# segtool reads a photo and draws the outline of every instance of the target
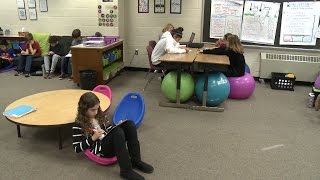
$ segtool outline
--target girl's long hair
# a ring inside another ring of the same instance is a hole
[[[91,108],[100,103],[100,101],[98,97],[93,93],[91,92],[87,92],[81,96],[79,101],[78,104],[78,110],[75,122],[79,124],[84,131],[85,135],[88,135],[89,128],[91,127],[91,123],[89,119],[86,115],[87,112],[89,108]],[[102,111],[100,107],[99,106],[97,114],[95,118],[98,122],[101,127],[102,128],[105,123],[106,125],[108,120],[107,120],[106,116]]]
[[[239,37],[236,35],[233,35],[229,36],[227,40],[228,42],[228,49],[230,49],[234,51],[235,52],[240,53],[238,54],[243,54],[244,52],[243,46],[241,44]]]

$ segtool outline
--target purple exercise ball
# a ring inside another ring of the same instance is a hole
[[[320,89],[320,76],[319,74],[314,84],[314,86],[316,89]]]
[[[255,81],[253,77],[248,73],[245,73],[245,75],[240,77],[228,77],[228,78],[230,85],[230,91],[229,98],[234,99],[246,99],[250,97],[254,91],[255,89]]]

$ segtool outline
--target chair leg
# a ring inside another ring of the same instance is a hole
[[[143,89],[144,92],[145,90],[149,84],[154,78],[156,75],[156,73],[153,73],[153,76],[148,80]]]
[[[318,96],[317,97],[315,101],[315,110],[318,111],[320,107],[320,95]]]
[[[146,79],[147,77],[151,71],[152,69],[150,67],[146,75],[145,76]]]

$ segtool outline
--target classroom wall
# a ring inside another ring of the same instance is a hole
[[[162,29],[167,23],[171,23],[177,27],[181,25],[185,29],[182,41],[187,41],[192,31],[196,33],[195,42],[199,42],[202,36],[202,16],[203,2],[200,0],[182,0],[182,14],[170,14],[170,0],[166,0],[166,12],[162,14],[154,13],[154,0],[149,0],[150,6],[149,13],[138,13],[138,0],[114,0],[114,4],[118,4],[119,11],[118,18],[118,27],[98,27],[97,3],[102,0],[48,0],[48,12],[40,12],[37,0],[37,8],[38,20],[34,21],[29,20],[19,20],[18,15],[16,0],[0,0],[0,26],[4,29],[10,29],[11,34],[16,34],[24,27],[31,32],[49,32],[56,35],[71,35],[72,30],[76,28],[80,28],[83,35],[93,35],[97,30],[107,35],[120,35],[124,40],[124,58],[126,66],[145,68],[149,68],[147,53],[145,49],[149,40],[158,40],[160,34]],[[250,66],[252,75],[258,77],[260,70],[260,52],[272,52],[308,55],[318,55],[318,52],[306,52],[302,50],[291,50],[291,51],[279,49],[255,48],[245,48],[245,56],[247,64]],[[134,55],[135,49],[139,49],[139,55]],[[25,0],[26,5],[28,0]]]
[[[104,34],[111,35],[116,35],[121,34],[119,31],[119,27],[103,27],[98,26],[97,0],[47,0],[48,4],[48,12],[40,12],[38,0],[36,0],[36,5],[38,20],[29,20],[27,2],[27,0],[25,0],[26,11],[28,20],[19,20],[17,8],[16,0],[0,0],[0,26],[3,29],[9,29],[11,32],[11,34],[16,34],[24,27],[30,32],[46,32],[57,35],[71,35],[73,29],[78,28],[81,30],[83,35],[93,35],[97,30]],[[123,12],[121,12],[121,7],[119,7],[119,19],[123,19]],[[119,4],[124,5],[124,0],[120,0]],[[123,21],[119,21],[119,26],[123,26]],[[118,0],[114,0],[113,4],[118,4]]]
[[[192,32],[196,32],[196,36],[194,42],[200,42],[201,33],[201,26],[202,0],[182,0],[182,14],[170,14],[170,0],[165,1],[166,6],[165,13],[160,14],[158,13],[154,13],[154,0],[149,0],[150,6],[149,13],[138,13],[138,5],[137,0],[127,0],[124,7],[125,15],[125,34],[126,64],[127,66],[148,68],[149,66],[148,62],[146,48],[149,40],[158,40],[162,29],[168,23],[172,23],[176,27],[182,26],[184,29],[183,37],[182,41],[188,41],[189,38]],[[134,55],[135,49],[139,49],[139,55]]]

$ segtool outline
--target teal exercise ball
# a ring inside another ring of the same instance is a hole
[[[208,85],[207,92],[206,105],[209,106],[213,107],[218,106],[222,103],[228,98],[230,91],[230,86],[229,82],[227,78],[223,73],[217,72],[215,73],[210,73],[208,76]],[[203,92],[204,88],[204,83],[205,77],[203,73],[197,80],[195,90],[196,95],[198,100],[202,103]]]
[[[166,75],[162,81],[161,88],[163,95],[171,102],[176,102],[176,98],[177,78],[177,72],[175,71],[171,71]],[[194,91],[194,85],[195,87],[194,81],[192,77],[189,73],[185,72],[181,72],[181,76],[180,93],[180,102],[185,102],[190,99],[193,95]]]

